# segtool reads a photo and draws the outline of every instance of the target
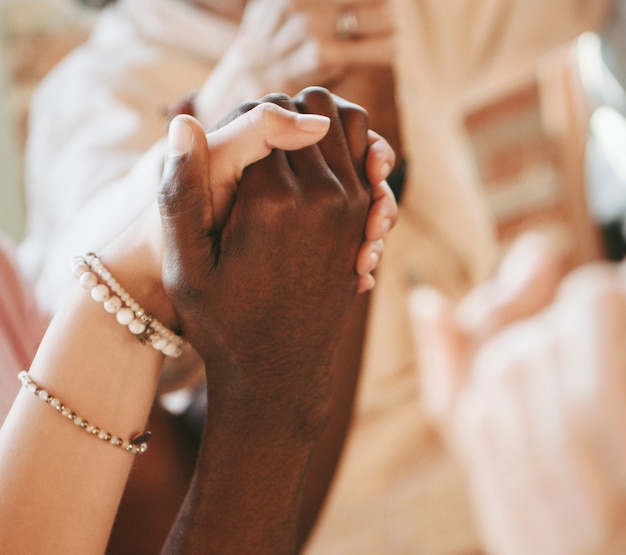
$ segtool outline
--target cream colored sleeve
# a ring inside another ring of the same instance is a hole
[[[508,76],[526,67],[549,49],[571,40],[584,31],[598,28],[606,14],[611,0],[446,0],[393,0],[398,32],[398,46],[397,67],[401,79],[409,79],[422,95],[432,95],[441,99],[451,99],[479,83],[483,85]]]

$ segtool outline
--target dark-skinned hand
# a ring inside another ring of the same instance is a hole
[[[206,136],[193,118],[173,120],[178,128],[170,129],[170,153],[159,198],[164,236],[163,282],[182,332],[202,357],[206,371],[209,399],[206,421],[194,476],[185,501],[164,548],[164,553],[291,553],[296,550],[298,524],[303,507],[304,488],[312,454],[328,417],[331,380],[330,363],[356,291],[369,289],[374,284],[370,274],[382,256],[382,239],[397,217],[397,208],[385,180],[393,163],[393,152],[382,138],[368,130],[368,117],[362,109],[317,88],[305,90],[293,99],[278,94],[243,106],[231,114],[224,126]]]
[[[299,434],[304,426],[323,422],[324,399],[331,379],[326,370],[347,310],[356,293],[358,280],[354,265],[365,234],[366,221],[372,198],[365,168],[368,145],[368,118],[362,109],[319,88],[309,88],[292,99],[278,94],[244,105],[228,117],[230,121],[260,105],[275,104],[294,112],[322,114],[330,118],[330,129],[318,143],[295,151],[272,149],[268,156],[247,167],[238,182],[216,189],[215,180],[224,181],[223,176],[204,173],[202,159],[179,161],[183,164],[195,164],[180,178],[167,181],[160,198],[165,238],[164,286],[173,302],[180,327],[205,362],[211,405],[245,402],[251,421],[266,420],[269,426],[290,424]],[[199,129],[195,129],[195,138],[200,144]],[[285,411],[289,411],[293,418],[285,419]]]

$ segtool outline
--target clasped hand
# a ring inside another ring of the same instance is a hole
[[[382,255],[380,241],[397,216],[396,207],[384,179],[394,157],[382,139],[368,131],[368,117],[361,108],[329,94],[324,88],[309,88],[293,98],[275,94],[259,102],[245,104],[231,114],[225,126],[207,136],[193,119],[185,116],[175,124],[186,126],[188,150],[168,159],[159,200],[165,241],[163,282],[183,333],[205,361],[211,405],[245,402],[251,416],[256,406],[273,407],[278,415],[292,409],[306,415],[320,412],[329,387],[328,365],[352,301],[358,290],[368,288],[371,265]],[[227,160],[226,164],[216,164],[212,158]],[[360,267],[366,273],[359,277],[355,269]]]

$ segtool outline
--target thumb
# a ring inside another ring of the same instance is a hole
[[[209,185],[210,175],[209,152],[202,127],[198,121],[187,115],[180,115],[171,121],[168,132],[168,154],[164,167],[158,197],[164,234],[176,236],[190,231],[190,226],[197,227],[199,223],[203,228],[211,230],[213,226]]]
[[[170,124],[168,135],[168,157],[165,164],[159,195],[159,202],[166,248],[174,241],[178,249],[183,249],[190,239],[219,231],[226,220],[235,197],[236,185],[246,167],[268,155],[275,148],[286,150],[296,150],[316,143],[327,133],[330,123],[329,118],[321,115],[292,112],[272,103],[266,102],[258,105],[218,130],[205,136],[200,123],[189,115],[176,116]],[[192,239],[190,247],[196,243]]]

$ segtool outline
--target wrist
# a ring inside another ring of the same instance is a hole
[[[163,361],[163,355],[150,347],[142,344],[117,322],[114,316],[105,312],[90,296],[89,292],[77,285],[73,293],[54,317],[31,366],[30,372],[34,380],[60,397],[82,416],[108,430],[112,430],[124,437],[131,437],[144,429],[158,382]]]
[[[205,362],[205,369],[207,373],[207,402],[206,423],[207,429],[220,429],[226,436],[237,438],[242,442],[280,445],[281,444],[306,447],[316,443],[325,429],[330,413],[330,393],[327,386],[318,386],[309,380],[303,380],[300,385],[294,380],[288,381],[282,378],[290,371],[274,368],[271,372],[257,371],[252,379],[245,377],[238,379],[234,376],[242,375],[241,371],[230,368],[225,371],[216,371],[215,360]],[[318,370],[303,371],[301,375],[319,375]],[[214,376],[226,376],[226,380],[216,380]],[[298,396],[297,391],[307,392]]]
[[[143,344],[147,344],[169,357],[177,358],[181,356],[184,340],[168,328],[137,302],[135,298],[127,292],[100,260],[94,252],[75,257],[73,264],[72,272],[84,289],[88,290],[92,299],[97,302],[102,304],[104,311],[115,316],[116,321],[123,326]]]
[[[110,256],[108,253],[101,257],[108,270],[137,303],[143,309],[152,315],[170,329],[176,329],[177,324],[172,305],[164,290],[160,275],[158,277],[141,262],[146,259],[140,251],[134,258]]]
[[[97,253],[106,267],[120,284],[137,302],[144,310],[148,312],[170,329],[177,330],[178,325],[171,302],[165,292],[162,281],[162,266],[163,256],[161,235],[160,218],[155,202],[137,225],[132,227],[130,231],[123,234],[106,248],[102,253]]]

